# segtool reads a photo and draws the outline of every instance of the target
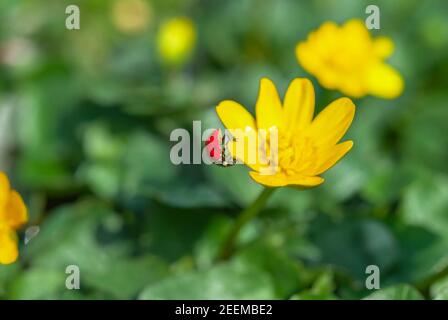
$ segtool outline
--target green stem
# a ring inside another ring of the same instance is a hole
[[[265,205],[267,201],[272,194],[275,188],[265,188],[259,195],[256,199],[250,206],[243,210],[237,218],[228,236],[221,249],[220,253],[218,257],[221,260],[225,260],[229,258],[233,252],[234,246],[240,231],[245,225],[255,217],[256,217],[261,210]]]

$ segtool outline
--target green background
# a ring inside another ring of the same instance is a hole
[[[115,1],[85,0],[0,0],[0,164],[29,207],[30,225],[39,225],[42,231],[25,246],[20,232],[20,259],[11,266],[0,266],[0,298],[7,299],[334,299],[378,298],[383,299],[448,299],[448,116],[447,95],[448,3],[444,1],[294,1],[282,0],[180,1],[147,1],[153,12],[149,26],[135,35],[118,31],[110,15]],[[340,23],[352,18],[366,19],[365,6],[378,4],[381,14],[381,29],[371,31],[374,36],[390,36],[397,49],[389,61],[405,78],[405,92],[394,101],[368,97],[354,100],[358,112],[346,138],[355,140],[355,147],[338,165],[325,174],[325,185],[306,191],[284,188],[276,192],[261,215],[243,230],[234,256],[228,262],[214,263],[217,252],[235,216],[256,197],[262,188],[250,179],[244,166],[225,168],[203,165],[173,166],[169,160],[170,132],[176,128],[192,128],[192,120],[202,120],[203,129],[221,126],[213,108],[223,99],[234,99],[253,111],[261,76],[272,78],[282,95],[293,77],[309,77],[315,85],[319,110],[342,94],[325,90],[296,63],[294,46],[327,19]],[[156,48],[156,35],[163,20],[178,16],[189,16],[196,26],[197,40],[193,55],[183,66],[169,67],[160,62]],[[81,10],[81,30],[70,31],[65,28],[65,6],[77,3]],[[373,292],[365,289],[366,267],[373,264],[381,268],[381,290]],[[81,290],[67,290],[65,267],[72,264],[80,266]]]

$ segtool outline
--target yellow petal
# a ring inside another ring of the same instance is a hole
[[[259,94],[256,105],[256,118],[258,130],[259,129],[269,130],[271,127],[275,126],[279,129],[283,126],[283,115],[281,103],[278,93],[272,81],[266,78],[262,78],[260,82],[260,87]]]
[[[401,94],[404,88],[404,82],[400,74],[394,69],[388,65],[384,63],[377,63],[368,68],[365,81],[369,92],[373,95],[383,98],[391,99],[395,98]]]
[[[21,197],[15,190],[10,192],[10,195],[5,207],[4,206],[3,212],[0,213],[0,217],[4,222],[8,226],[13,229],[17,229],[28,221],[27,209]]]
[[[391,39],[387,37],[378,37],[373,41],[373,45],[374,51],[377,56],[381,58],[386,58],[392,55],[392,54],[394,50],[394,45]]]
[[[336,144],[343,136],[350,126],[355,114],[355,106],[349,98],[344,97],[336,100],[329,104],[325,109],[321,111],[311,124],[306,134],[311,137],[318,146]]]
[[[284,103],[284,110],[285,128],[286,132],[293,134],[299,130],[303,130],[310,124],[314,114],[315,96],[313,85],[310,80],[303,78],[296,78],[291,83],[286,93]]]
[[[313,187],[321,184],[325,181],[323,178],[316,176],[288,176],[283,173],[278,173],[274,175],[262,175],[256,172],[250,172],[250,175],[253,180],[260,184],[271,187],[280,187],[289,185],[293,186],[297,186],[307,188]]]
[[[1,172],[0,173],[0,208],[4,206],[8,200],[10,192],[10,185],[9,180],[5,173]]]
[[[311,44],[315,45],[319,53],[324,54],[328,54],[328,48],[332,47],[338,43],[338,34],[340,31],[337,24],[331,21],[327,21],[322,24],[318,29],[316,33],[316,37],[311,37]]]
[[[0,228],[0,264],[10,264],[16,261],[18,256],[18,241],[16,233],[11,229],[2,227],[4,228]]]
[[[329,55],[330,53],[329,49],[330,49],[335,45],[337,45],[339,39],[338,36],[339,32],[338,27],[335,23],[331,22],[325,22],[315,31],[310,33],[308,37],[306,42],[309,46],[308,49],[312,55],[320,59]]]
[[[335,165],[344,155],[350,151],[353,146],[353,141],[347,141],[333,146],[327,151],[323,154],[318,156],[320,159],[316,168],[311,171],[312,172],[306,172],[311,175],[317,175],[321,174],[329,169]]]
[[[318,57],[311,46],[308,42],[300,42],[296,47],[296,57],[300,65],[308,72],[313,74],[318,71],[321,65],[320,57]]]
[[[255,131],[246,132],[240,136],[239,131],[233,130],[232,134],[235,140],[236,141],[228,141],[227,147],[229,151],[233,158],[243,163],[253,170],[259,171],[259,153],[258,145],[257,136]]]
[[[256,126],[255,121],[252,115],[242,106],[236,102],[229,100],[225,100],[220,103],[216,108],[217,113],[222,122],[226,128],[231,129],[255,130]]]
[[[350,75],[346,75],[344,79],[340,79],[339,82],[339,90],[344,94],[355,98],[359,98],[364,96],[368,94],[367,90],[363,81],[362,80],[362,76],[358,74],[354,74]]]
[[[344,23],[341,28],[341,33],[342,31],[344,41],[344,45],[348,45],[351,49],[356,50],[361,50],[366,49],[370,42],[371,37],[368,30],[363,21],[359,19],[351,19]]]

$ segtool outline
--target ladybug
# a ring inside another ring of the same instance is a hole
[[[232,166],[235,164],[233,159],[229,153],[227,146],[228,142],[232,139],[227,135],[227,131],[223,136],[220,129],[216,129],[205,142],[205,146],[209,156],[213,163],[225,167]]]

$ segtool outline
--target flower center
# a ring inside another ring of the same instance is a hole
[[[279,169],[289,176],[292,176],[300,174],[316,165],[315,161],[316,155],[316,148],[311,139],[300,134],[297,134],[290,138],[289,138],[279,133],[278,152],[278,159]]]

